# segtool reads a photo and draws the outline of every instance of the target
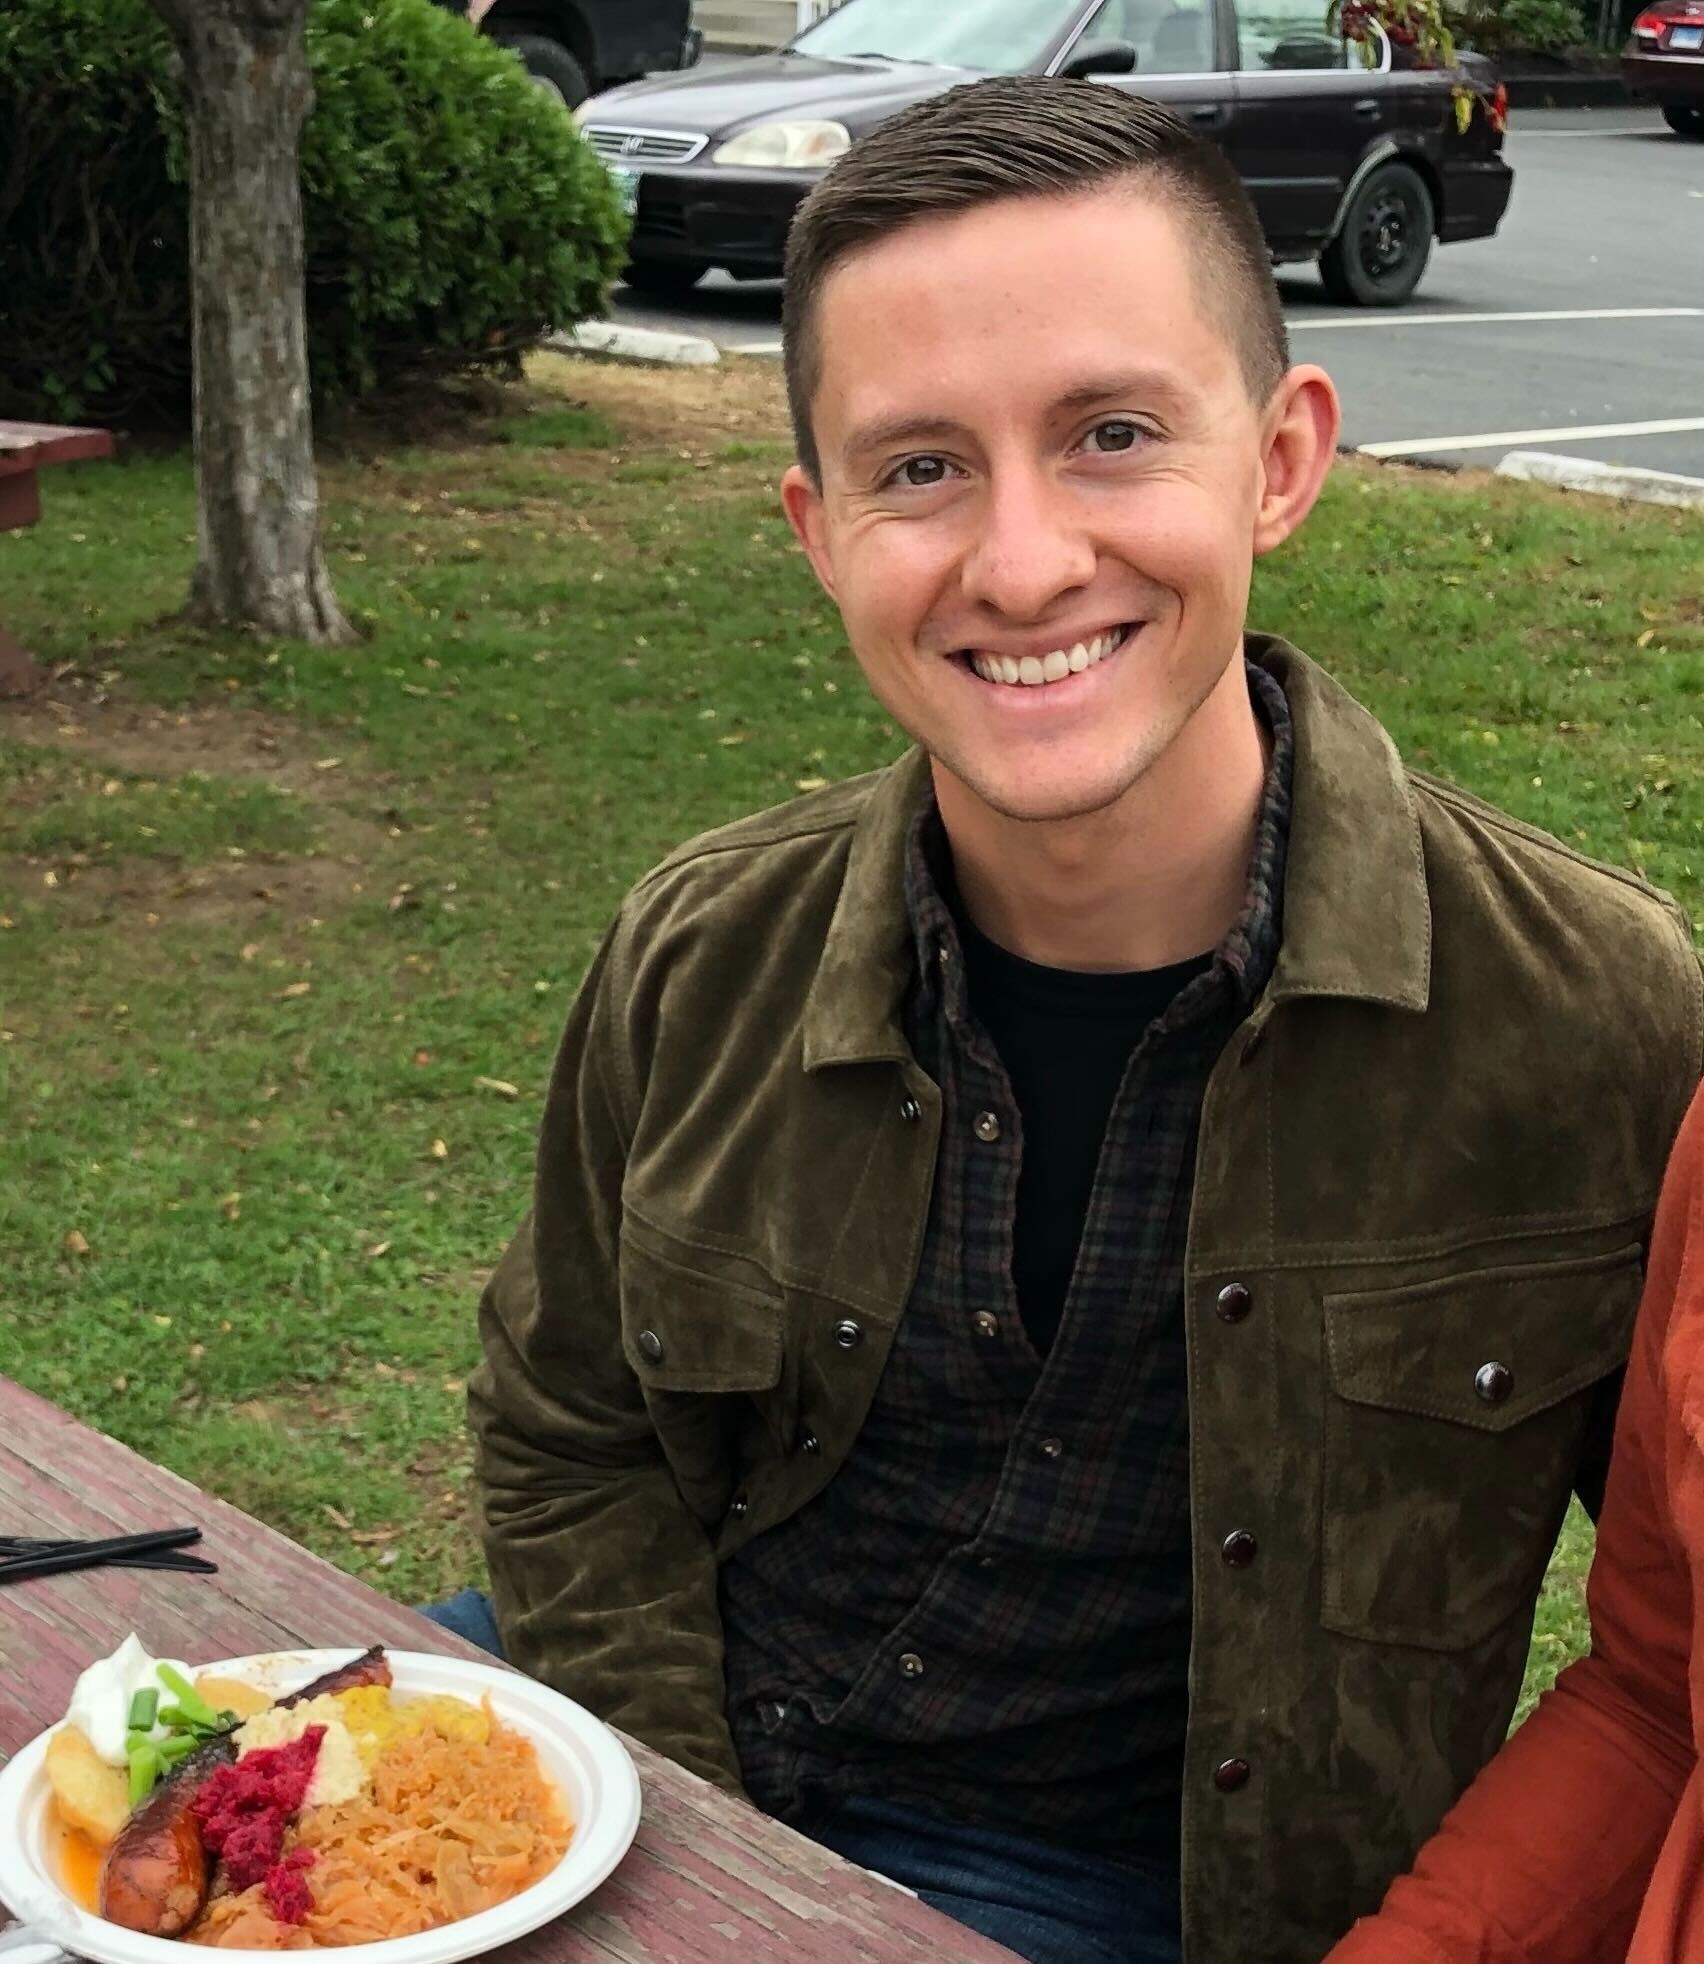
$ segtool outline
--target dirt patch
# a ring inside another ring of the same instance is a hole
[[[324,748],[326,736],[310,747],[301,730],[284,718],[220,703],[171,710],[116,695],[86,676],[57,675],[48,690],[25,702],[0,704],[0,743],[10,739],[83,762],[94,770],[115,769],[162,781],[194,774],[264,783],[303,799],[322,849],[299,855],[251,853],[189,864],[171,855],[126,857],[109,863],[80,854],[0,856],[0,874],[15,890],[41,895],[78,926],[127,920],[146,926],[172,923],[241,924],[326,918],[356,899],[394,845],[385,823],[355,807],[383,811],[389,779]]]
[[[79,864],[61,857],[0,854],[0,887],[43,897],[67,925],[85,928],[123,922],[145,930],[163,925],[227,925],[254,930],[271,922],[287,924],[330,917],[350,904],[367,886],[370,871],[362,859],[325,856],[280,858],[253,855],[239,861],[187,865],[172,859],[131,858],[109,864]]]
[[[783,374],[778,359],[734,356],[711,368],[655,368],[547,353],[533,358],[527,366],[528,381],[543,393],[589,406],[609,418],[621,432],[624,453],[710,449],[728,441],[785,442],[790,437]]]

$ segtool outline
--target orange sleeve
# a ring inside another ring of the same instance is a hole
[[[1659,1206],[1588,1592],[1593,1652],[1572,1666],[1444,1820],[1408,1875],[1394,1883],[1378,1916],[1361,1921],[1331,1953],[1326,1964],[1595,1964],[1625,1956],[1653,1868],[1696,1760],[1688,1690],[1693,1628],[1690,1572],[1676,1537],[1667,1488],[1664,1356],[1672,1324],[1704,1316],[1704,1096],[1699,1094],[1681,1131]]]

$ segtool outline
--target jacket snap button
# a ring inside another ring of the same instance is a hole
[[[1231,1324],[1239,1323],[1247,1317],[1252,1308],[1252,1296],[1247,1286],[1240,1282],[1233,1282],[1220,1291],[1216,1301],[1216,1313],[1222,1321]]]
[[[976,1335],[983,1338],[992,1338],[998,1336],[1000,1331],[999,1320],[995,1314],[986,1310],[975,1312],[971,1319],[973,1329]]]
[[[847,1350],[855,1349],[862,1341],[864,1333],[862,1327],[856,1320],[844,1319],[834,1324],[832,1333],[835,1343],[840,1347]]]
[[[899,1109],[903,1120],[909,1123],[916,1123],[921,1119],[922,1109],[918,1100],[908,1094],[902,1098]]]
[[[813,1432],[807,1432],[803,1437],[800,1443],[800,1450],[809,1455],[821,1455],[821,1445],[818,1436]]]
[[[730,1504],[729,1511],[731,1516],[736,1520],[745,1518],[749,1510],[749,1500],[747,1495],[740,1493],[735,1496]]]
[[[648,1362],[654,1364],[660,1363],[665,1355],[665,1347],[660,1336],[654,1330],[646,1329],[640,1332],[636,1339],[636,1346],[641,1356]]]
[[[1228,1535],[1222,1543],[1221,1553],[1224,1564],[1234,1569],[1245,1569],[1252,1564],[1258,1552],[1258,1541],[1250,1531],[1238,1530]]]
[[[1488,1405],[1500,1405],[1510,1397],[1514,1388],[1514,1376],[1509,1367],[1499,1362],[1489,1362],[1480,1367],[1475,1376],[1474,1385],[1476,1395]]]
[[[974,1119],[973,1130],[978,1140],[986,1144],[996,1143],[1001,1136],[1001,1124],[997,1114],[991,1111],[983,1111]]]
[[[915,1653],[908,1652],[901,1655],[897,1661],[897,1666],[902,1676],[911,1679],[921,1678],[925,1668],[922,1658]]]
[[[1228,1794],[1239,1790],[1246,1786],[1251,1776],[1251,1767],[1245,1759],[1231,1758],[1222,1762],[1215,1768],[1213,1776],[1214,1785],[1220,1792]]]

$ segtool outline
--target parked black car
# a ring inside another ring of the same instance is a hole
[[[1395,305],[1414,292],[1433,244],[1493,234],[1509,202],[1513,174],[1503,159],[1504,98],[1489,63],[1470,55],[1453,72],[1398,64],[1384,38],[1376,70],[1328,24],[1326,0],[929,0],[850,0],[774,55],[734,68],[642,81],[600,97],[578,112],[581,128],[623,186],[635,219],[628,284],[648,294],[679,295],[715,266],[746,279],[777,274],[790,217],[812,183],[858,135],[908,104],[986,72],[1089,76],[1162,100],[1224,144],[1252,194],[1276,262],[1317,258],[1330,295],[1347,304]]]
[[[540,86],[560,97],[565,107],[575,108],[590,95],[654,71],[690,68],[698,59],[702,37],[690,24],[691,0],[440,0],[440,4],[466,17],[493,38],[512,48]]]

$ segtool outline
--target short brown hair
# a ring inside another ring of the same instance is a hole
[[[1224,153],[1157,102],[1084,80],[1005,75],[960,86],[906,109],[860,139],[805,200],[791,227],[786,253],[783,320],[789,402],[799,460],[820,483],[820,460],[810,414],[821,373],[816,313],[831,272],[856,253],[917,222],[968,211],[1006,199],[1063,196],[1132,179],[1150,186],[1189,222],[1200,264],[1203,299],[1228,334],[1253,399],[1266,403],[1290,364],[1287,335],[1264,235],[1247,193]]]

